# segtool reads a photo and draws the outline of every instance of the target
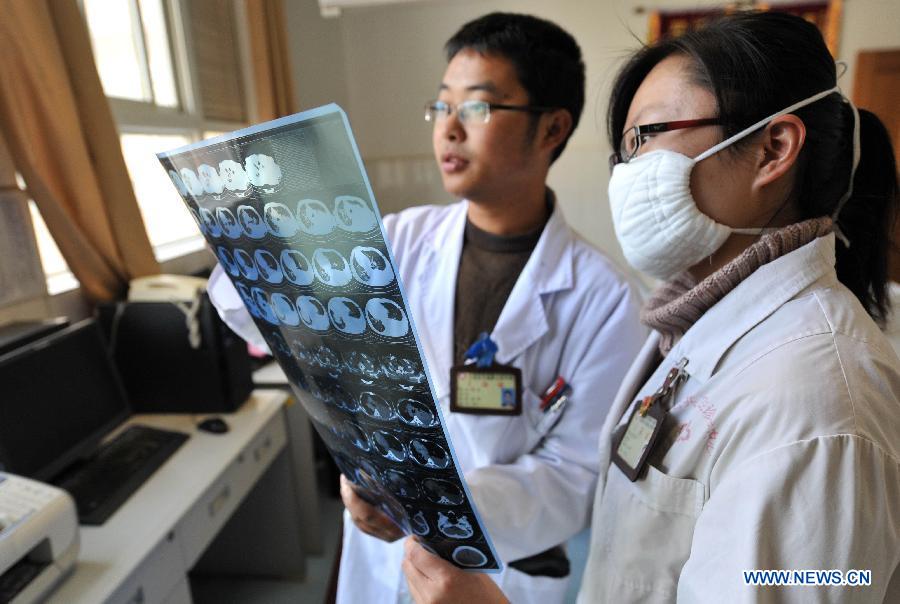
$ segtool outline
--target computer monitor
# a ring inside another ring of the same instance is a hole
[[[91,453],[107,433],[131,414],[122,385],[109,356],[99,327],[94,320],[89,319],[30,343],[0,357],[0,469],[47,482],[74,461]]]

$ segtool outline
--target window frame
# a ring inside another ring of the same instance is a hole
[[[177,107],[165,107],[153,103],[106,96],[120,139],[123,134],[174,134],[186,136],[191,141],[201,141],[205,132],[216,131],[229,132],[251,124],[257,108],[252,67],[249,31],[246,18],[246,8],[242,2],[232,3],[234,23],[238,38],[238,59],[244,84],[243,93],[247,117],[247,122],[230,122],[204,118],[199,101],[199,78],[195,77],[198,72],[192,38],[187,33],[189,15],[186,0],[161,0],[166,23],[177,97],[179,102]],[[13,320],[24,320],[59,315],[65,315],[75,320],[91,315],[90,306],[81,295],[80,286],[50,294],[47,288],[47,276],[44,272],[42,296],[0,305],[0,324]],[[191,274],[212,268],[217,262],[198,232],[199,249],[171,256],[159,262],[162,273]],[[145,50],[141,44],[142,76],[152,89],[152,82]],[[136,14],[140,18],[138,0],[127,0]],[[37,240],[33,225],[29,222],[31,239]],[[144,31],[139,21],[136,26],[142,39]],[[79,0],[79,7],[84,15],[83,1]],[[43,265],[38,252],[37,260],[43,271]],[[183,244],[186,240],[181,240],[175,244]]]

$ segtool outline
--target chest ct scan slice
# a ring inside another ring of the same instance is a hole
[[[281,203],[273,202],[269,202],[264,207],[263,213],[267,228],[273,236],[283,238],[291,238],[295,236],[299,230],[299,223],[287,206]]]
[[[338,227],[346,231],[358,233],[366,233],[377,227],[377,219],[374,213],[369,208],[368,204],[363,200],[358,197],[352,196],[339,196],[335,198],[335,209],[334,214]]]
[[[199,208],[199,214],[200,218],[205,228],[206,233],[213,238],[219,238],[222,234],[221,228],[211,211],[205,208]]]
[[[290,249],[286,249],[281,252],[280,257],[281,265],[286,278],[292,283],[299,286],[307,286],[313,283],[315,276],[314,271],[308,259],[301,252]]]
[[[262,239],[266,236],[268,229],[256,209],[248,205],[242,205],[237,208],[238,219],[241,224],[244,234],[253,239]]]
[[[296,216],[299,223],[300,230],[309,235],[318,236],[325,236],[331,234],[335,227],[335,222],[334,217],[322,201],[311,199],[303,199],[298,202],[296,212]]]
[[[274,313],[281,324],[294,327],[300,325],[300,319],[298,311],[289,297],[280,291],[272,294],[271,299],[271,303]]]
[[[274,285],[278,285],[284,281],[284,275],[281,266],[278,261],[272,253],[266,249],[257,249],[254,253],[254,258],[261,274],[266,282]]]
[[[391,284],[394,280],[394,273],[386,257],[376,248],[364,246],[356,246],[350,253],[350,264],[354,279],[363,284],[372,287],[384,287]]]
[[[329,300],[328,305],[328,310],[331,322],[339,331],[351,335],[355,335],[362,334],[366,328],[366,321],[362,310],[357,303],[348,298],[342,297],[336,297]]]
[[[281,181],[283,176],[281,168],[275,161],[273,157],[263,154],[251,154],[245,160],[245,168],[250,184],[263,190],[263,192],[272,193]]]
[[[301,296],[297,298],[297,307],[301,320],[306,327],[315,331],[325,331],[329,329],[330,325],[326,309],[317,298],[310,296]]]
[[[316,275],[323,284],[333,287],[343,287],[350,283],[352,275],[348,262],[339,252],[333,249],[322,248],[315,251],[312,260]]]
[[[216,210],[216,217],[220,225],[225,236],[233,240],[239,239],[242,235],[243,231],[241,226],[235,216],[228,208],[222,207],[218,207]]]
[[[243,249],[238,248],[234,250],[234,258],[243,277],[248,280],[255,281],[258,279],[259,275],[258,269],[251,255]]]
[[[180,173],[181,178],[189,193],[195,197],[203,196],[204,192],[203,185],[193,170],[187,168],[183,168]]]
[[[240,275],[240,270],[233,256],[229,250],[223,246],[217,246],[217,256],[223,267],[231,276],[236,277]]]
[[[371,329],[380,335],[395,338],[404,337],[409,331],[409,323],[403,310],[397,303],[392,300],[383,298],[370,298],[366,304],[366,318]]]

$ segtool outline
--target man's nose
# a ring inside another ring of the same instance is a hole
[[[443,129],[443,138],[455,142],[457,142],[465,139],[465,129],[462,123],[459,119],[457,111],[452,111],[440,124]]]

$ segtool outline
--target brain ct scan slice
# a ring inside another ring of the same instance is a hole
[[[414,480],[413,480],[405,474],[396,470],[389,470],[385,473],[385,477],[394,493],[403,498],[408,499],[416,499],[419,495],[418,489]]]
[[[449,481],[431,478],[427,478],[422,482],[422,486],[428,499],[433,503],[440,505],[447,505],[454,506],[462,504],[465,498],[464,494],[460,488],[455,484]]]
[[[457,514],[452,511],[439,511],[437,523],[440,532],[446,536],[453,539],[468,539],[475,533],[471,523],[466,515],[462,514]]]
[[[394,282],[394,273],[386,257],[376,247],[358,246],[351,251],[350,258],[350,264],[354,279],[363,284],[372,287],[384,287]]]
[[[413,438],[410,443],[410,456],[415,462],[424,467],[432,469],[443,469],[449,466],[451,462],[450,455],[442,446],[427,439]]]
[[[345,421],[343,424],[343,432],[348,441],[361,451],[368,452],[370,448],[370,444],[364,432],[355,424],[349,421]]]
[[[406,457],[406,451],[401,441],[390,433],[383,431],[376,431],[372,433],[372,442],[377,452],[387,459],[396,462],[402,462]]]
[[[180,173],[182,181],[191,195],[198,197],[204,194],[204,189],[201,182],[193,170],[187,168],[183,168]]]
[[[414,383],[418,384],[423,383],[427,380],[425,373],[419,364],[407,358],[402,358],[392,354],[384,357],[382,361],[384,372],[387,377],[394,380]]]
[[[254,154],[247,157],[245,161],[245,168],[249,182],[256,187],[262,188],[264,192],[273,193],[275,188],[281,181],[283,175],[280,167],[272,157],[262,154]]]
[[[237,211],[238,219],[246,236],[255,239],[261,239],[265,237],[268,231],[266,226],[256,209],[247,205],[243,205],[238,207]]]
[[[339,252],[333,249],[317,249],[314,253],[312,258],[313,264],[317,277],[323,284],[335,287],[344,287],[352,280],[352,274],[348,262]]]
[[[369,418],[385,421],[392,420],[395,416],[394,412],[389,403],[381,396],[372,392],[364,392],[360,395],[359,402],[359,407]]]
[[[297,300],[296,306],[300,315],[300,319],[306,327],[315,331],[325,331],[329,329],[330,325],[326,310],[320,301],[314,297],[310,296],[299,296]]]
[[[364,352],[357,351],[353,351],[345,356],[345,363],[349,372],[368,380],[376,380],[381,374],[381,370],[372,357]]]
[[[427,536],[430,532],[430,528],[426,519],[422,511],[420,510],[411,516],[410,521],[411,527],[414,533],[419,536]]]
[[[207,164],[201,164],[198,168],[199,179],[206,194],[218,195],[222,194],[225,188],[224,182],[219,175],[215,168]]]
[[[234,257],[240,271],[244,278],[253,281],[257,280],[259,276],[259,271],[253,259],[249,253],[242,249],[234,249]]]
[[[299,286],[307,286],[313,283],[315,276],[314,271],[308,259],[301,252],[289,249],[284,249],[280,256],[281,264],[284,274],[288,281]]]
[[[228,208],[222,207],[216,208],[216,217],[220,225],[225,236],[232,240],[236,240],[240,238],[243,232],[241,226],[232,212]]]
[[[241,164],[233,160],[225,160],[219,163],[219,175],[227,189],[231,192],[237,194],[242,194],[249,188],[250,184],[246,172]]]
[[[282,203],[270,202],[265,205],[263,213],[265,222],[268,229],[273,236],[283,238],[291,238],[295,236],[299,229],[299,224],[294,216],[288,207]]]
[[[236,277],[240,275],[240,270],[233,256],[229,250],[222,246],[217,247],[217,256],[223,267],[231,276]]]
[[[469,546],[462,545],[456,548],[453,552],[452,556],[455,561],[462,566],[469,567],[478,567],[482,566],[488,562],[488,558],[479,549]]]
[[[367,321],[371,329],[380,335],[393,338],[399,338],[405,336],[409,331],[409,323],[403,310],[396,302],[383,298],[372,298],[366,302],[366,311]]]
[[[298,326],[300,322],[299,314],[290,298],[283,293],[277,292],[272,294],[271,299],[271,303],[274,312],[280,323],[289,326]]]
[[[364,200],[354,196],[338,196],[335,200],[335,210],[334,215],[336,219],[338,227],[346,231],[358,233],[364,233],[373,230],[377,225],[377,220],[375,215]]]
[[[318,236],[325,236],[331,234],[335,227],[335,221],[333,216],[323,202],[313,199],[305,199],[298,202],[296,214],[300,230],[309,235]]]
[[[341,332],[351,335],[357,335],[363,333],[366,328],[366,321],[361,308],[353,300],[343,297],[335,297],[328,301],[328,309],[332,324]]]
[[[265,249],[257,249],[254,253],[254,257],[257,266],[264,279],[269,283],[276,285],[281,283],[284,279],[284,275],[281,266],[278,261],[272,253]]]
[[[214,238],[219,238],[222,234],[222,230],[220,226],[210,210],[204,208],[200,208],[199,211],[200,218],[208,235]]]
[[[398,404],[398,414],[401,420],[407,424],[412,426],[426,428],[437,426],[438,422],[434,412],[423,402],[411,399],[403,399]]]

